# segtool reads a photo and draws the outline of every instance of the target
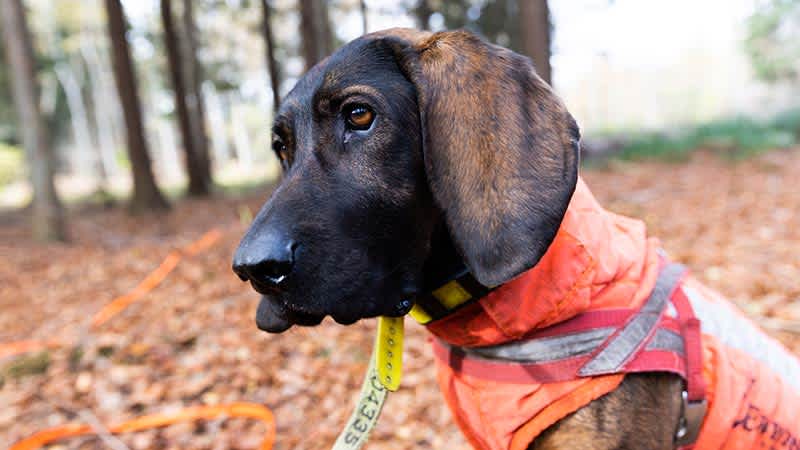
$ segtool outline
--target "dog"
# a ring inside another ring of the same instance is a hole
[[[689,276],[662,253],[641,222],[602,210],[578,175],[580,133],[576,122],[549,86],[540,79],[528,59],[464,31],[433,33],[393,28],[357,38],[312,68],[284,99],[274,121],[272,148],[283,166],[283,178],[250,226],[234,256],[233,270],[262,295],[255,318],[259,329],[278,334],[294,325],[313,326],[328,316],[346,326],[366,317],[415,315],[433,334],[440,386],[459,426],[476,449],[699,449],[800,448],[800,362],[776,342],[765,336],[724,300]]]

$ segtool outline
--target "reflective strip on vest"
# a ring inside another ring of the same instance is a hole
[[[483,360],[488,363],[495,362],[534,364],[556,363],[572,358],[594,356],[582,365],[577,373],[566,368],[556,379],[570,380],[580,377],[626,372],[625,367],[641,350],[671,352],[683,357],[685,350],[685,343],[679,332],[661,326],[668,305],[674,309],[670,299],[686,271],[684,266],[677,264],[668,264],[662,270],[652,292],[639,311],[630,311],[617,326],[603,326],[593,329],[589,323],[585,330],[550,336],[529,338],[493,346],[469,348],[457,348],[441,342],[436,344],[448,347],[451,352],[463,353],[465,357]],[[588,313],[589,319],[583,322],[595,322]],[[681,375],[685,377],[685,372],[676,369]],[[546,328],[542,333],[550,334]],[[560,326],[569,326],[569,322]]]

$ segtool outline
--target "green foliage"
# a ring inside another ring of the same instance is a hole
[[[693,150],[702,149],[714,151],[726,157],[737,159],[755,154],[768,149],[787,148],[800,143],[800,137],[794,131],[800,129],[800,109],[793,109],[778,115],[771,120],[761,121],[741,116],[713,121],[681,132],[669,133],[660,132],[644,133],[633,136],[622,148],[617,155],[620,159],[633,160],[652,158],[670,160],[684,160]]]
[[[24,172],[24,162],[23,151],[19,148],[5,144],[0,141],[0,186],[8,184],[22,177]]]
[[[748,19],[748,33],[745,43],[745,49],[749,56],[756,72],[759,77],[769,82],[782,81],[800,81],[800,0],[770,0]]]
[[[42,374],[46,372],[51,362],[49,351],[42,352],[21,356],[5,366],[0,373],[1,374],[13,379],[16,379],[31,375]]]

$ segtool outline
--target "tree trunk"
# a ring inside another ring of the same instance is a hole
[[[64,62],[60,62],[55,65],[53,70],[62,87],[67,101],[75,146],[74,171],[83,175],[95,175],[102,183],[105,179],[104,174],[97,172],[98,167],[96,159],[95,146],[93,141],[88,119],[88,114],[85,107],[80,82],[74,73],[73,65]]]
[[[281,83],[280,72],[274,53],[275,47],[274,39],[271,26],[271,7],[268,0],[261,0],[263,17],[262,24],[262,30],[265,42],[266,54],[266,61],[270,77],[273,100],[273,110],[277,113],[280,103],[280,87]]]
[[[39,95],[32,42],[21,0],[0,0],[0,19],[7,60],[11,78],[12,93],[19,118],[18,122],[22,141],[26,152],[33,189],[32,214],[32,231],[34,239],[43,240],[66,240],[63,209],[54,186],[54,157],[47,130],[39,109]]]
[[[429,0],[419,0],[415,7],[412,8],[412,12],[414,16],[417,23],[417,27],[422,30],[429,30],[430,28],[429,21],[434,12],[430,5]],[[521,0],[522,2],[527,1],[525,0]]]
[[[118,165],[116,160],[117,140],[114,132],[119,128],[118,123],[119,112],[117,110],[117,105],[108,101],[109,95],[113,95],[113,88],[101,59],[94,40],[88,37],[88,33],[82,33],[80,41],[80,51],[88,68],[91,90],[94,124],[94,128],[97,134],[98,150],[98,156],[101,166],[100,172],[108,178],[113,178],[118,171]],[[105,185],[110,188],[106,180]]]
[[[307,70],[333,52],[333,36],[330,27],[327,5],[324,0],[300,0],[301,24],[303,47],[303,53]]]
[[[367,7],[366,2],[365,0],[359,0],[359,3],[362,21],[362,31],[365,35],[368,31],[368,19],[367,15],[368,11]]]
[[[193,71],[191,64],[185,64],[192,59],[193,54],[186,54],[187,45],[181,46],[181,40],[175,26],[171,0],[161,0],[161,13],[168,58],[170,75],[173,86],[178,121],[184,150],[186,171],[189,178],[189,194],[198,196],[207,195],[210,191],[210,170],[206,146],[205,156],[202,147],[205,137],[204,126],[194,123],[201,114],[191,111],[192,107],[196,107],[196,100],[190,106],[190,93],[193,77],[189,72]]]
[[[166,210],[169,206],[165,199],[157,187],[151,165],[151,161],[144,133],[138,90],[126,34],[127,25],[120,0],[105,0],[106,11],[108,18],[108,30],[111,43],[112,63],[115,80],[123,111],[126,126],[127,144],[127,149],[133,173],[133,193],[130,205],[131,211],[135,213],[151,210]]]
[[[181,40],[183,47],[183,64],[185,68],[187,95],[186,100],[191,120],[192,131],[195,153],[193,157],[197,160],[191,164],[191,168],[195,173],[190,175],[189,194],[195,196],[206,196],[210,194],[212,185],[211,164],[206,126],[205,107],[201,90],[202,72],[197,56],[196,24],[195,26],[193,0],[183,0],[183,35],[185,39]]]
[[[547,0],[518,0],[519,10],[520,30],[522,41],[523,52],[531,58],[539,76],[552,86],[552,72],[550,63],[551,49],[551,28],[549,11]]]

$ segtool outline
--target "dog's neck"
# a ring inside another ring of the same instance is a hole
[[[446,226],[442,223],[435,232],[431,244],[431,251],[423,270],[423,291],[416,296],[414,308],[411,312],[412,317],[423,324],[440,319],[471,303],[475,302],[489,293],[493,289],[483,285],[472,276],[462,258],[455,247]]]
[[[424,281],[423,286],[426,291],[431,291],[439,287],[459,274],[467,269],[463,259],[456,249],[451,237],[446,227],[442,222],[433,234],[429,256],[424,265],[423,271]]]

